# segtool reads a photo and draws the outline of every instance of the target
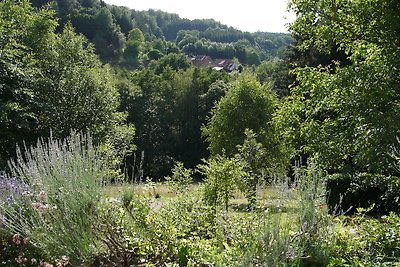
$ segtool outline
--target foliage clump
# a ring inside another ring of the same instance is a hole
[[[193,177],[192,179],[193,171],[193,170],[185,168],[182,162],[177,162],[172,170],[172,175],[167,177],[166,178],[166,182],[168,186],[172,188],[173,191],[177,193],[182,193],[180,194],[187,192],[190,186],[193,182]]]
[[[16,196],[14,205],[4,205],[0,208],[2,216],[2,223],[7,231],[13,234],[19,234],[24,237],[28,237],[34,246],[45,252],[49,255],[56,256],[68,255],[72,262],[88,260],[96,253],[101,246],[92,226],[96,223],[96,207],[100,199],[101,188],[107,181],[108,167],[106,162],[102,161],[101,155],[97,149],[93,146],[91,137],[87,135],[72,134],[69,138],[62,140],[57,140],[50,138],[46,141],[40,140],[35,147],[25,148],[25,152],[19,151],[16,161],[10,162],[10,167],[13,177],[17,177],[19,183],[28,185],[29,189]]]
[[[222,204],[227,212],[228,206],[229,201],[233,196],[233,194],[237,188],[238,181],[244,176],[243,170],[236,163],[234,159],[223,157],[225,156],[217,155],[214,157],[210,158],[201,165],[198,166],[200,171],[205,175],[204,196],[206,200],[212,207],[216,208]]]
[[[237,145],[243,144],[245,137],[245,130],[249,129],[255,132],[258,136],[259,141],[272,150],[277,149],[275,137],[274,127],[272,123],[272,117],[277,103],[275,98],[268,88],[262,87],[254,77],[242,77],[232,86],[213,111],[207,126],[203,128],[203,133],[209,145],[209,149],[213,155],[225,153],[228,156],[233,156],[237,151]]]

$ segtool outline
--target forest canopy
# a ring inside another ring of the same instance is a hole
[[[72,23],[77,32],[85,35],[95,46],[97,52],[104,61],[116,63],[120,61],[124,50],[131,46],[132,39],[128,35],[133,28],[139,30],[143,33],[147,45],[142,54],[144,58],[151,57],[150,53],[155,50],[162,54],[174,51],[178,48],[186,54],[203,55],[208,55],[214,58],[237,58],[242,64],[258,64],[263,60],[282,56],[284,47],[292,43],[292,39],[289,34],[277,33],[255,33],[243,32],[218,22],[211,19],[203,20],[198,19],[192,20],[181,18],[177,15],[157,10],[139,11],[118,6],[110,6],[99,0],[84,1],[80,0],[31,0],[34,6],[40,8],[47,5],[54,11],[59,19],[59,31],[68,22]]]

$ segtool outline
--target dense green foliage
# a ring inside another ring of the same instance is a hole
[[[332,213],[354,212],[357,207],[368,208],[373,207],[371,213],[387,214],[391,212],[400,212],[400,205],[398,198],[400,191],[399,177],[393,176],[388,176],[376,174],[360,173],[352,176],[349,174],[335,174],[330,176],[327,183],[328,197],[327,202]]]
[[[154,48],[142,51],[143,59],[149,58],[153,60],[156,53],[163,54],[176,51],[178,46],[181,51],[187,54],[208,55],[214,58],[238,58],[243,64],[258,64],[263,60],[281,55],[284,47],[292,42],[290,35],[278,33],[253,33],[243,32],[227,26],[213,20],[194,20],[182,19],[177,15],[154,10],[144,11],[131,10],[125,7],[110,6],[99,0],[88,1],[84,0],[61,0],[51,1],[47,0],[39,1],[32,0],[33,5],[39,7],[50,2],[60,20],[62,28],[69,20],[79,33],[83,34],[94,44],[99,55],[105,60],[119,63],[122,55],[128,65],[134,65],[138,62],[132,59],[139,52],[137,45],[131,39],[129,32],[133,29],[139,30],[143,33],[148,47]],[[159,43],[164,43],[160,48]]]
[[[290,7],[298,17],[290,27],[295,44],[287,49],[293,38],[285,34],[245,33],[211,20],[188,20],[160,11],[137,11],[122,7],[110,6],[99,0],[5,0],[0,3],[0,170],[9,158],[9,175],[0,171],[0,266],[11,266],[293,266],[397,266],[399,262],[399,157],[399,23],[400,5],[395,1],[373,0],[290,0]],[[233,68],[194,67],[189,58],[205,54],[204,60],[228,59]],[[134,185],[119,185],[122,164],[126,182],[139,182]],[[152,181],[166,179],[166,184],[156,184]],[[385,214],[381,219],[366,216]],[[134,147],[138,150],[129,156]]]
[[[56,137],[66,137],[72,129],[76,131],[91,131],[96,141],[116,146],[122,151],[130,149],[133,132],[133,127],[122,124],[126,115],[118,111],[119,103],[119,95],[110,69],[101,64],[92,47],[83,36],[76,34],[71,26],[67,25],[58,35],[54,33],[57,24],[50,11],[44,10],[37,12],[31,7],[28,1],[10,1],[0,2],[1,58],[0,125],[2,129],[0,139],[0,164],[4,166],[5,161],[14,154],[16,143],[22,141],[31,142],[42,136],[48,136],[51,129]]]
[[[324,166],[332,171],[342,171],[347,172],[366,171],[374,173],[391,173],[392,161],[390,157],[399,129],[398,90],[399,86],[398,73],[399,63],[398,36],[398,26],[393,22],[399,19],[399,5],[394,1],[375,1],[320,1],[316,7],[312,1],[292,1],[292,8],[299,17],[291,27],[293,33],[302,37],[298,45],[299,50],[306,50],[312,47],[318,51],[328,54],[333,47],[344,53],[351,64],[347,66],[335,61],[328,66],[308,66],[296,69],[298,86],[294,87],[286,105],[286,121],[283,127],[290,130],[296,127],[303,146],[303,151],[313,156]],[[292,139],[297,137],[290,133],[285,132]]]
[[[210,158],[203,164],[198,166],[200,170],[206,177],[204,189],[205,200],[210,204],[214,209],[219,206],[223,206],[226,212],[228,209],[229,200],[233,197],[237,185],[244,175],[242,168],[240,168],[233,159],[227,158],[220,155]]]
[[[320,166],[330,173],[340,173],[330,184],[331,196],[330,201],[331,208],[340,204],[340,199],[345,210],[350,207],[366,207],[374,203],[376,212],[387,212],[392,210],[388,203],[397,203],[395,195],[398,182],[398,171],[395,167],[396,161],[392,154],[398,145],[399,119],[399,52],[399,29],[395,21],[399,20],[400,8],[397,2],[376,0],[366,1],[317,1],[319,2],[293,0],[290,4],[298,19],[289,27],[296,40],[296,49],[291,57],[297,59],[294,71],[296,78],[295,86],[290,88],[290,95],[284,101],[275,119],[284,141],[294,157],[299,156],[308,157],[317,161]],[[393,210],[398,210],[394,204]]]
[[[211,119],[203,130],[204,135],[209,143],[209,149],[212,154],[221,154],[226,153],[227,156],[231,156],[237,152],[237,145],[242,144],[245,138],[245,130],[250,129],[259,135],[259,140],[269,148],[274,149],[276,145],[274,138],[275,134],[272,122],[272,116],[276,106],[276,99],[270,91],[268,87],[262,87],[253,77],[244,77],[239,79],[221,100],[213,111]]]
[[[1,103],[2,107],[1,124],[5,126],[0,141],[2,147],[1,166],[13,153],[15,144],[22,141],[33,142],[38,136],[48,136],[51,129],[56,137],[65,137],[72,129],[78,131],[91,131],[96,141],[105,144],[104,149],[116,152],[121,156],[132,149],[133,126],[123,123],[125,118],[137,128],[136,142],[139,155],[144,151],[144,164],[145,174],[158,178],[168,174],[175,161],[182,161],[187,166],[192,167],[208,156],[207,146],[201,135],[201,127],[206,124],[216,103],[229,90],[231,81],[235,80],[236,76],[207,69],[192,69],[181,42],[187,35],[213,42],[213,48],[221,45],[233,48],[229,58],[237,56],[246,62],[245,58],[234,54],[249,51],[255,55],[256,61],[248,64],[258,64],[260,59],[275,56],[275,50],[289,43],[291,38],[287,35],[255,33],[243,33],[210,20],[189,21],[172,14],[155,11],[140,12],[120,7],[106,5],[102,2],[94,1],[31,1],[36,10],[27,2],[6,1],[3,6],[4,53],[5,62]],[[94,52],[99,54],[101,59],[110,62],[114,65],[136,70],[132,72],[114,68],[115,76],[109,67],[101,64]],[[9,19],[10,13],[20,17],[17,25]],[[59,25],[53,17],[54,13],[43,7],[46,3],[59,19]],[[133,159],[128,158],[127,166],[137,168]],[[277,45],[261,46],[268,38]],[[19,69],[13,69],[14,60]],[[260,47],[266,48],[261,56]],[[212,53],[213,57],[226,56]],[[270,83],[265,77],[262,82]],[[94,44],[90,44],[83,35]]]
[[[144,151],[145,155],[144,167],[146,175],[150,175],[156,179],[168,175],[175,161],[184,162],[186,167],[192,167],[201,162],[201,158],[206,158],[208,154],[205,143],[201,137],[201,126],[206,123],[207,118],[215,104],[226,92],[226,83],[233,78],[226,73],[214,71],[210,69],[189,69],[185,70],[188,66],[183,57],[171,54],[158,60],[152,62],[148,69],[136,71],[125,75],[120,78],[121,82],[119,86],[123,99],[121,108],[128,113],[128,121],[133,123],[136,127],[136,143],[138,152]],[[164,62],[170,61],[171,65]],[[181,69],[177,71],[172,68]]]
[[[32,105],[35,82],[40,77],[40,72],[37,60],[32,56],[33,48],[42,49],[47,46],[47,40],[52,37],[52,31],[55,27],[55,23],[48,20],[51,16],[49,12],[44,11],[34,14],[28,3],[24,2],[19,5],[15,5],[13,1],[6,1],[0,4],[0,31],[2,37],[0,41],[1,56],[0,83],[0,127],[2,130],[0,132],[0,162],[4,163],[7,159],[15,150],[15,143],[24,138],[29,137],[37,123]],[[37,42],[38,45],[31,48],[29,45]]]

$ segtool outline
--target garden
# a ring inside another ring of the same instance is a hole
[[[87,135],[72,134],[69,138],[62,140],[49,139],[39,141],[36,146],[18,152],[17,160],[10,162],[11,173],[1,175],[0,210],[1,236],[0,234],[1,266],[238,266],[396,266],[400,253],[400,217],[394,213],[382,217],[369,215],[376,208],[372,205],[369,209],[360,208],[348,215],[340,206],[332,207],[327,205],[326,182],[333,180],[311,163],[307,168],[296,168],[293,179],[276,174],[268,183],[258,183],[254,194],[242,179],[248,175],[236,160],[219,157],[206,161],[196,169],[206,177],[203,183],[193,182],[194,171],[186,168],[180,163],[176,164],[165,183],[155,183],[149,180],[129,184],[108,180],[111,166],[104,158],[101,150],[92,144],[91,137]]]
[[[142,12],[109,5],[99,0],[2,0],[0,8],[0,266],[12,267],[213,266],[400,266],[400,79],[399,0],[289,0],[288,7],[297,17],[289,27],[290,34],[244,33],[212,20],[187,20],[173,14],[155,11]],[[241,68],[231,72],[194,66],[189,59],[194,50],[214,55],[229,53]]]

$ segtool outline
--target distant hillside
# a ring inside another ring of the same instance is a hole
[[[230,59],[237,58],[242,64],[257,65],[263,60],[280,57],[284,48],[294,41],[289,34],[275,33],[255,33],[243,32],[210,19],[206,20],[192,20],[180,18],[177,14],[172,14],[156,10],[138,11],[124,7],[109,5],[100,0],[31,0],[32,4],[38,8],[47,5],[56,12],[61,28],[70,21],[78,32],[83,34],[95,45],[97,53],[106,61],[118,62],[122,60],[126,48],[129,44],[129,32],[133,29],[139,29],[143,35],[145,44],[141,46],[140,56],[146,59],[156,59],[165,53],[174,52],[182,52],[192,55],[208,55],[214,58],[225,58]],[[133,44],[135,40],[131,40],[131,49]]]

